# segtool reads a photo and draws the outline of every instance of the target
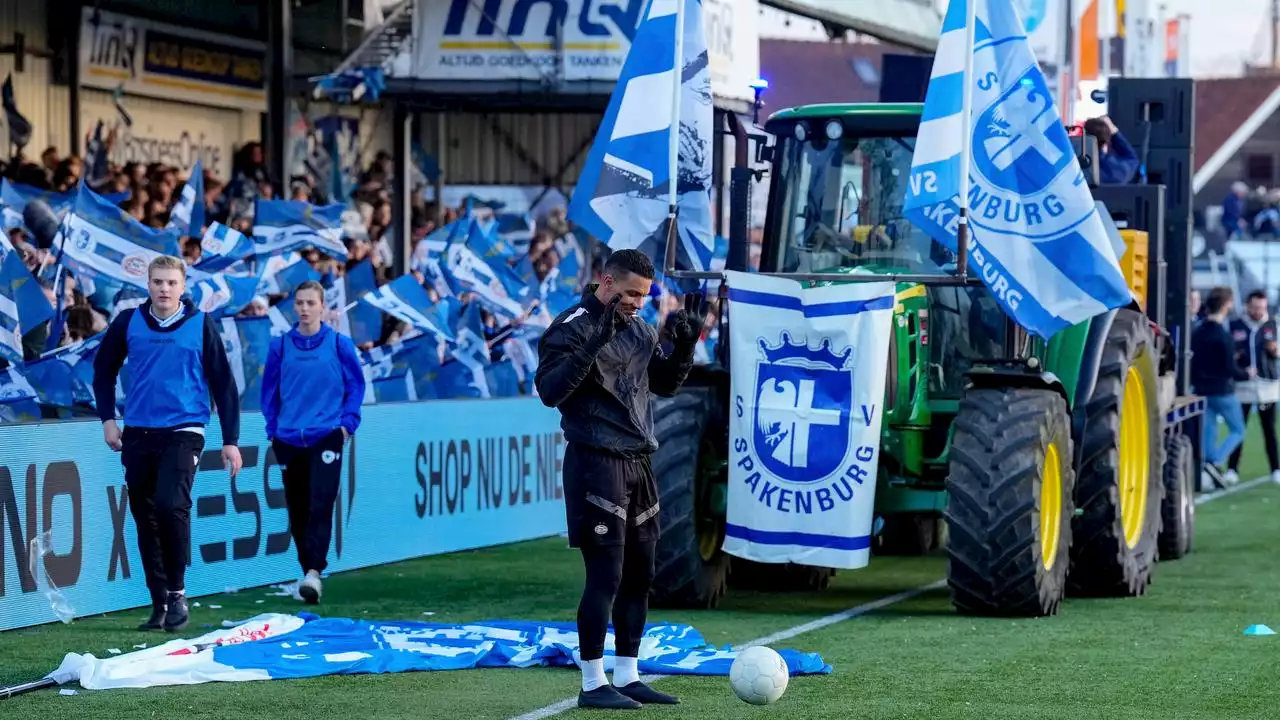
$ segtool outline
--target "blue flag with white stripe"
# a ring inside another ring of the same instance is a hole
[[[201,236],[205,220],[204,180],[201,161],[197,160],[190,172],[189,178],[183,187],[178,201],[171,211],[167,229],[173,230],[183,236]]]
[[[272,320],[266,317],[236,318],[227,317],[220,320],[219,329],[231,371],[241,398],[241,409],[245,411],[256,411],[260,409],[262,381],[272,335]]]
[[[1031,333],[1046,338],[1067,327],[1131,302],[1132,296],[1053,99],[1011,0],[976,0],[975,47],[966,46],[966,0],[951,0],[943,24],[916,143],[904,207],[905,216],[954,253],[958,226],[961,156],[964,151],[962,116],[965,56],[973,54],[969,203],[969,253],[972,271],[981,276],[1006,313]]]
[[[201,246],[201,257],[194,267],[210,273],[224,270],[253,255],[256,249],[253,239],[234,229],[214,221],[203,235]]]
[[[55,311],[41,287],[23,262],[21,257],[5,237],[0,237],[0,354],[13,362],[21,362],[23,357],[22,335],[34,329],[54,316]]]
[[[147,269],[150,262],[160,255],[180,256],[179,235],[171,230],[157,230],[143,225],[127,213],[82,184],[73,209],[64,220],[63,227],[54,243],[59,261],[79,277],[94,279],[100,277],[146,290],[147,284]],[[207,273],[188,269],[188,279],[203,279]]]
[[[714,250],[711,206],[713,110],[707,50],[702,27],[700,0],[653,0],[635,35],[603,119],[570,202],[567,218],[613,249],[638,248],[664,268],[671,177],[669,151],[674,112],[673,99],[675,39],[678,3],[684,2],[684,23],[678,128],[677,204],[679,209],[676,267],[683,269],[707,270]]]
[[[423,331],[455,341],[457,337],[450,326],[444,306],[437,306],[433,304],[427,292],[412,275],[405,275],[370,292],[360,296],[359,300],[387,313]]]
[[[198,309],[216,319],[230,315],[234,315],[246,307],[254,299],[259,279],[255,276],[234,276],[220,273],[204,280],[199,281],[190,286],[191,299]]]
[[[257,200],[256,205],[253,231],[256,247],[255,254],[261,256],[282,253],[310,246],[329,256],[345,261],[348,255],[343,239],[342,214],[346,206],[336,203],[323,206],[316,206],[306,202],[286,200]]]
[[[376,343],[382,336],[382,315],[376,308],[357,302],[347,313],[351,339],[358,346],[368,343]],[[348,269],[343,279],[345,283],[345,297],[349,303],[376,289],[376,280],[371,259],[367,259]]]

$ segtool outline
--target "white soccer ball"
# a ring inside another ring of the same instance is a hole
[[[786,663],[778,653],[770,648],[762,646],[756,646],[741,651],[730,667],[730,683],[736,695],[745,702],[757,705],[767,705],[777,701],[786,690],[789,680],[789,673]]]

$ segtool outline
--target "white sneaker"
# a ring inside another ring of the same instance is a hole
[[[318,604],[322,592],[322,585],[319,572],[310,569],[299,585],[299,593],[307,604]]]
[[[1271,473],[1271,480],[1275,483],[1280,484],[1280,470],[1276,470]]]
[[[1237,471],[1233,470],[1228,470],[1223,476],[1223,480],[1228,487],[1237,485],[1239,481],[1239,477]]]

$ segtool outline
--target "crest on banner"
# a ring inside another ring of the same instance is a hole
[[[805,342],[793,343],[790,334],[784,331],[778,344],[772,347],[762,337],[757,341],[763,358],[757,363],[756,384],[756,408],[753,437],[754,450],[764,467],[778,478],[797,483],[815,483],[841,469],[849,449],[849,409],[853,401],[854,373],[847,365],[854,351],[850,346],[838,352],[833,349],[830,338],[825,338],[818,348],[810,348]]]

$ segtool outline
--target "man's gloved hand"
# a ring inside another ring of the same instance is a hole
[[[604,312],[599,319],[592,334],[588,339],[587,346],[592,353],[598,352],[613,339],[618,331],[626,327],[630,320],[617,310],[622,298],[621,294],[616,294],[606,306]]]
[[[690,349],[695,346],[700,337],[705,320],[706,306],[706,298],[701,294],[689,293],[685,298],[685,306],[674,313],[674,319],[671,327],[673,343],[679,348]]]

